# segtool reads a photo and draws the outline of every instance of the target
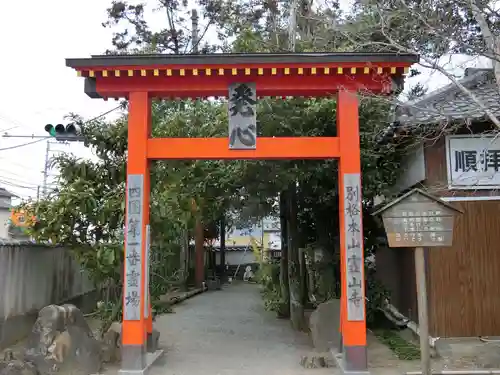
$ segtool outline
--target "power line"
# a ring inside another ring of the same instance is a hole
[[[26,165],[10,160],[9,159],[8,163],[14,165],[15,165],[21,168],[34,171],[39,171],[40,168],[38,168],[31,166]],[[3,160],[8,158],[9,157],[1,156],[0,155],[0,159],[2,159]],[[9,173],[11,173],[10,171]]]
[[[24,178],[26,177],[26,174],[22,175],[17,173],[15,173],[11,171],[6,169],[0,168],[0,173],[6,173],[17,177]],[[1,175],[0,178],[2,178]]]
[[[124,107],[123,104],[121,104],[116,107],[95,117],[91,119],[84,122],[84,124],[94,121],[116,110]]]
[[[38,186],[39,185],[38,183],[34,183],[26,180],[23,180],[15,178],[8,176],[0,175],[0,179],[12,182],[13,183],[18,183],[26,185]]]
[[[0,175],[0,179],[11,183],[16,183],[21,184],[24,186],[30,186],[30,185],[34,187],[38,186],[41,184],[39,182],[35,182],[28,180],[23,179],[15,178],[5,175]],[[54,185],[57,183],[55,182],[50,182],[49,185]]]
[[[13,180],[9,178],[4,176],[0,176],[0,182],[18,186],[20,187],[36,189],[36,187],[39,185],[33,183],[17,180]]]
[[[39,188],[35,187],[25,186],[9,182],[10,181],[5,181],[0,179],[0,183],[1,183],[5,185],[17,188],[33,190],[35,191]]]
[[[4,148],[0,148],[0,151],[5,151],[22,147],[34,144],[42,141],[52,137],[43,137],[45,138],[38,139],[34,141],[14,146]],[[118,109],[123,108],[123,107],[122,103],[116,107],[101,114],[91,119],[84,122],[83,124],[88,124],[88,123],[96,120]]]
[[[5,132],[10,130],[15,129],[21,126],[13,126],[13,127],[2,129],[0,129],[0,132]]]
[[[20,122],[16,120],[12,120],[12,119],[0,113],[0,120],[2,120],[2,121],[10,124],[14,124],[15,126],[8,128],[10,129],[4,129],[0,131],[5,131],[16,128],[24,126],[26,126]]]
[[[21,144],[14,146],[4,148],[0,148],[0,151],[5,151],[22,147],[34,144],[42,141],[51,137],[45,137],[47,138],[40,139],[34,140],[36,141],[29,142],[22,144]]]
[[[29,127],[34,125],[32,124],[27,124],[29,123],[24,124],[19,121],[16,120],[9,117],[4,114],[0,113],[0,122],[2,122],[15,125],[4,129],[0,129],[0,132],[4,132],[18,128],[23,127]],[[31,114],[36,115],[50,110],[57,109],[62,109],[65,107],[49,107],[39,111],[30,112]]]

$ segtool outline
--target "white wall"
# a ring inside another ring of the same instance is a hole
[[[245,254],[243,251],[226,251],[225,256],[226,262],[230,265],[246,264],[251,263],[256,263],[257,261],[254,254],[250,248]],[[220,264],[220,252],[216,252],[216,264]]]
[[[9,238],[8,231],[8,222],[10,218],[10,214],[11,214],[9,209],[1,208],[0,209],[0,238],[6,239]]]
[[[92,284],[84,273],[80,271],[79,266],[72,257],[70,251],[64,248],[50,248],[33,245],[26,245],[22,246],[0,246],[0,319],[27,313],[35,309],[37,310],[51,303],[59,303],[63,301],[89,292],[94,289]]]
[[[413,149],[409,150],[408,154],[403,158],[401,166],[402,171],[402,175],[398,180],[394,188],[394,193],[398,193],[412,187],[426,178],[425,168],[425,164],[424,151],[423,144],[419,144]]]

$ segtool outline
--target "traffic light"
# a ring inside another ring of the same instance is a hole
[[[48,124],[45,127],[45,131],[49,133],[53,138],[54,136],[57,140],[66,141],[82,141],[81,132],[81,126],[75,123],[71,123],[67,125],[59,124],[56,125]]]

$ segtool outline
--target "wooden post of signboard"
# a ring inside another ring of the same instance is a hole
[[[452,245],[454,220],[455,214],[463,212],[439,199],[419,189],[414,189],[376,211],[373,215],[381,214],[390,247],[415,247],[415,272],[417,289],[420,345],[422,366],[422,374],[431,375],[430,353],[426,277],[425,254],[424,247],[444,247]]]
[[[415,269],[417,293],[418,321],[422,368],[422,373],[426,375],[431,375],[431,370],[429,340],[428,313],[427,301],[426,276],[424,249],[423,247],[415,247]]]

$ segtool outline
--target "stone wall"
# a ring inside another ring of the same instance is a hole
[[[51,247],[23,242],[13,241],[11,242],[0,242],[0,349],[9,345],[24,337],[30,332],[38,311],[45,306],[53,303],[57,304],[68,301],[77,302],[94,290],[93,285],[81,270],[68,249],[61,247]]]

